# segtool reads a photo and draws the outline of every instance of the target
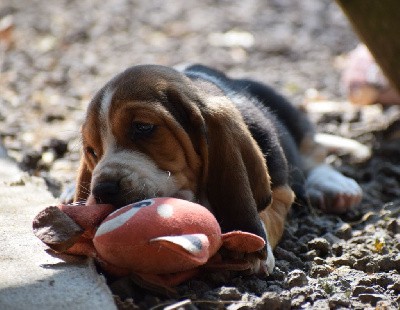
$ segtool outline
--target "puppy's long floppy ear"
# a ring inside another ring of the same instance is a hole
[[[219,221],[223,231],[241,230],[253,233],[266,238],[264,230],[260,222],[258,212],[266,208],[271,202],[271,195],[270,179],[264,157],[256,142],[252,137],[240,114],[229,100],[224,97],[217,96],[206,99],[207,103],[202,112],[206,122],[208,137],[208,161],[207,194],[209,202],[213,209],[214,213]]]
[[[182,108],[181,115],[175,115],[176,118],[181,119],[181,123],[190,137],[194,148],[201,159],[203,168],[197,196],[200,200],[207,199],[210,208],[220,223],[223,232],[238,230],[254,233],[262,237],[266,238],[264,230],[261,224],[258,212],[266,208],[271,202],[271,196],[270,179],[264,157],[244,122],[239,112],[226,97],[217,95],[203,95],[195,89],[183,87],[179,84],[170,83],[167,92],[168,101],[174,105],[177,112]]]
[[[256,234],[266,239],[265,231],[262,226],[258,212],[266,208],[271,202],[271,196],[270,179],[264,157],[236,108],[226,97],[217,95],[203,94],[198,88],[187,85],[182,87],[183,83],[170,83],[166,91],[167,100],[173,112],[189,136],[195,151],[201,159],[203,170],[198,182],[199,186],[197,196],[200,200],[207,199],[210,208],[218,220],[224,232],[240,230]]]
[[[78,168],[78,173],[76,181],[76,188],[75,192],[74,201],[75,202],[85,201],[88,197],[90,193],[91,179],[92,175],[85,160],[83,153],[81,156],[79,170]]]

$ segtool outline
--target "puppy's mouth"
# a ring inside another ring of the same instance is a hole
[[[103,204],[110,204],[117,208],[123,207],[129,204],[135,203],[142,200],[159,197],[167,197],[165,196],[186,200],[191,201],[195,201],[194,193],[190,190],[182,189],[170,195],[162,195],[152,196],[148,195],[148,196],[144,195],[141,197],[128,197],[122,198],[106,199],[102,199],[92,194],[90,194],[86,202],[86,205]]]
[[[150,197],[145,196],[139,197],[132,198],[134,197],[106,197],[100,198],[102,197],[96,197],[96,196],[92,194],[91,193],[86,201],[86,205],[103,204],[110,204],[114,206],[116,208],[120,208],[130,204],[135,203],[142,200],[152,198],[156,198],[154,197]]]

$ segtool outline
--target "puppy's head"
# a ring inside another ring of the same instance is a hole
[[[133,67],[118,75],[103,87],[89,105],[86,119],[82,127],[83,155],[77,181],[76,201],[89,199],[89,203],[110,203],[118,207],[147,198],[166,196],[194,200],[210,208],[220,223],[223,231],[241,230],[254,233],[266,237],[257,213],[271,203],[270,179],[264,157],[234,104],[214,85],[203,80],[191,80],[176,70],[166,67],[146,65]]]
[[[88,108],[86,119],[82,127],[83,156],[77,182],[78,184],[75,200],[90,199],[99,203],[110,203],[118,207],[146,198],[167,196],[193,200],[198,193],[202,175],[204,140],[204,122],[194,101],[198,101],[195,90],[187,78],[173,69],[159,66],[146,65],[129,68],[106,84],[93,99]]]

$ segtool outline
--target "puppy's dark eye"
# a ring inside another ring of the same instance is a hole
[[[88,155],[94,159],[97,159],[97,154],[95,150],[91,147],[87,147],[86,146],[85,151]]]
[[[133,122],[132,127],[132,133],[134,138],[144,138],[149,136],[153,133],[156,126],[153,124],[138,122]]]

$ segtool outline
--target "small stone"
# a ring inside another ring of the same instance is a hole
[[[290,263],[292,267],[297,268],[301,268],[304,266],[304,262],[297,257],[293,252],[289,251],[286,250],[278,246],[274,249],[275,258],[279,260],[284,260]]]
[[[316,300],[313,304],[312,309],[317,310],[321,310],[330,309],[328,300],[322,299],[320,300]]]
[[[314,260],[317,256],[318,258],[318,254],[316,250],[312,250],[308,251],[305,255],[305,257],[309,260]]]
[[[343,255],[343,245],[341,244],[337,244],[337,243],[332,245],[332,252],[335,256],[339,256]]]
[[[42,154],[42,156],[41,160],[44,165],[49,165],[53,163],[55,159],[55,154],[53,152],[47,151]]]
[[[369,254],[368,250],[359,248],[357,248],[351,251],[351,255],[357,259],[362,259],[368,256]]]
[[[42,151],[45,152],[53,152],[57,159],[63,157],[68,150],[68,143],[65,141],[58,139],[52,138],[54,139],[48,139],[50,140],[44,142],[42,146]]]
[[[350,301],[347,296],[343,293],[335,293],[334,295],[329,298],[329,305],[330,309],[335,309],[341,307],[346,307],[346,308],[350,306]]]
[[[237,288],[233,287],[221,287],[218,292],[218,294],[222,301],[223,300],[240,300],[242,296],[242,295]]]
[[[273,273],[269,276],[274,280],[283,281],[285,279],[286,275],[286,273],[281,270],[280,269],[279,267],[275,267]]]
[[[306,299],[304,295],[298,295],[297,297],[292,299],[291,304],[292,308],[300,308],[305,301]]]
[[[369,257],[364,257],[356,260],[356,261],[353,266],[353,268],[358,270],[365,271],[366,271],[366,266],[371,260],[372,259],[368,256]]]
[[[42,155],[40,152],[36,151],[29,151],[24,154],[21,162],[20,165],[23,170],[34,170],[37,168],[38,164],[42,157]]]
[[[310,276],[314,278],[320,277],[324,277],[328,275],[332,272],[333,268],[327,265],[315,265],[314,267],[313,265],[310,271]]]
[[[397,219],[390,219],[387,224],[387,230],[392,233],[395,234],[396,234],[400,233],[400,221]]]
[[[322,237],[322,238],[327,240],[330,245],[335,244],[342,242],[342,240],[333,234],[329,232],[325,234]]]
[[[390,302],[385,300],[381,300],[376,303],[376,308],[374,309],[379,310],[388,310],[392,308],[393,308]]]
[[[269,286],[268,287],[268,291],[272,292],[281,293],[284,289],[279,285],[273,284]]]
[[[388,289],[393,290],[396,292],[400,292],[400,281],[397,281],[399,282],[395,282],[394,284],[388,286]]]
[[[308,242],[307,244],[309,249],[312,250],[316,250],[319,255],[317,256],[321,256],[323,257],[330,253],[331,251],[331,246],[329,242],[324,238],[314,238],[314,239]]]
[[[253,293],[259,296],[260,295],[264,292],[268,290],[269,290],[267,282],[263,280],[258,278],[259,277],[255,277],[246,281],[245,280],[245,285],[246,291]]]
[[[379,270],[382,271],[386,272],[391,270],[396,269],[396,264],[395,260],[392,256],[388,254],[389,255],[380,255],[375,261],[375,263],[379,266]]]
[[[372,287],[368,287],[360,285],[357,285],[354,289],[352,293],[352,296],[356,297],[360,295],[361,294],[371,294],[376,293],[374,289]]]
[[[266,292],[261,296],[261,300],[257,302],[257,303],[255,308],[259,310],[265,310],[284,309],[288,309],[290,308],[290,304],[289,302],[289,307],[285,306],[284,308],[283,306],[283,302],[279,295],[277,293],[273,292]]]
[[[376,262],[372,261],[370,262],[368,262],[365,267],[365,272],[368,273],[375,273],[379,271],[380,270],[379,266]]]
[[[337,237],[341,239],[348,240],[352,237],[352,230],[351,226],[347,223],[344,223],[336,230],[335,234]]]
[[[316,265],[323,265],[325,262],[325,260],[319,257],[315,257],[314,260],[313,260]]]
[[[339,257],[331,257],[327,259],[327,262],[337,267],[340,266],[347,266],[352,267],[356,261],[353,257],[347,254],[345,254]]]
[[[385,296],[381,294],[360,294],[358,297],[360,301],[364,303],[368,303],[374,306],[378,303],[377,302],[382,300],[385,299]]]
[[[287,283],[290,288],[298,286],[303,286],[308,284],[308,280],[306,275],[303,271],[299,270],[293,270],[293,271],[289,273]]]

